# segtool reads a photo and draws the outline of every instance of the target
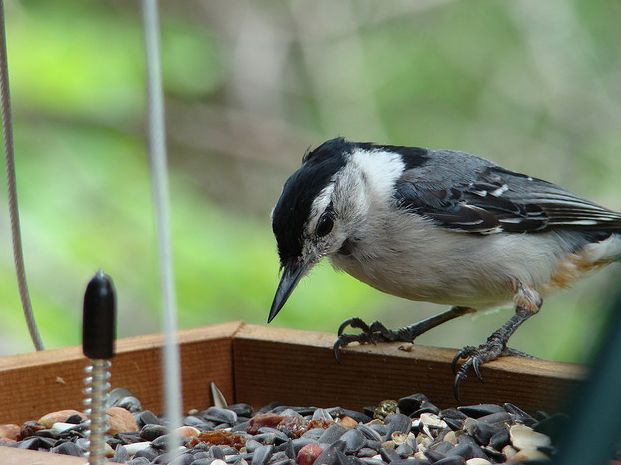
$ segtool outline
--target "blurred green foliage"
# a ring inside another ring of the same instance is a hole
[[[296,168],[305,148],[339,134],[355,140],[454,148],[474,152],[506,166],[557,182],[612,208],[620,209],[621,31],[618,26],[621,4],[614,2],[561,1],[396,1],[238,2],[195,0],[188,2],[162,2],[162,40],[172,192],[173,232],[180,327],[191,327],[230,320],[264,323],[278,277],[278,263],[268,215],[287,176]],[[7,2],[7,35],[15,126],[18,180],[26,263],[34,309],[48,348],[78,344],[83,287],[99,266],[115,279],[119,302],[119,334],[123,336],[158,331],[160,304],[149,174],[144,138],[145,80],[139,2],[58,0],[54,2],[25,0]],[[386,296],[322,265],[303,281],[274,324],[332,332],[345,317],[380,318],[391,326],[405,325],[438,311],[441,307]],[[610,269],[560,295],[548,298],[543,311],[512,338],[515,347],[539,356],[564,360],[584,360],[604,320],[600,311],[617,276]],[[0,229],[4,246],[0,248],[0,354],[30,350],[21,310],[12,266],[5,183],[1,184]],[[451,322],[421,338],[419,342],[448,346],[478,343],[508,318],[510,310]]]

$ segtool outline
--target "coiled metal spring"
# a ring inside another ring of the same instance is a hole
[[[109,427],[106,412],[106,400],[110,386],[109,380],[110,376],[109,369],[112,363],[108,360],[100,359],[90,359],[91,364],[85,368],[86,376],[84,380],[85,388],[83,392],[86,396],[84,401],[85,413],[88,417],[87,424],[87,430],[85,433],[89,440],[89,450],[86,454],[89,465],[100,465],[104,464],[106,447],[105,434]]]

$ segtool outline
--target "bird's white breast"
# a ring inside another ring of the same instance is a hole
[[[452,231],[439,227],[416,215],[402,214],[391,219],[391,228],[383,228],[372,219],[367,230],[348,256],[337,254],[331,257],[333,264],[358,279],[384,292],[409,299],[452,305],[468,306],[481,309],[504,305],[513,299],[515,279],[544,293],[564,285],[553,281],[557,272],[573,254],[568,251],[568,247],[554,232],[529,235],[500,233],[486,236]]]

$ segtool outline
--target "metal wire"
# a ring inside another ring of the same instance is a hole
[[[2,126],[7,176],[9,210],[14,261],[15,265],[18,285],[21,302],[31,339],[37,351],[42,351],[44,347],[36,323],[33,312],[26,279],[21,237],[20,223],[17,196],[14,150],[8,69],[4,8],[4,1],[0,0],[0,107],[2,115]]]
[[[179,354],[176,337],[177,328],[176,303],[169,222],[169,195],[166,159],[166,150],[163,95],[161,75],[158,8],[156,0],[142,0],[146,54],[148,94],[148,122],[149,152],[153,185],[153,192],[156,214],[160,263],[160,273],[164,307],[163,315],[164,347],[163,367],[165,378],[165,411],[170,432],[167,446],[170,454],[178,449],[179,439],[176,429],[181,423],[181,407],[182,403],[180,385]]]

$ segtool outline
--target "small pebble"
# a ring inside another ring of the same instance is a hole
[[[273,453],[274,446],[270,445],[265,446],[261,446],[255,450],[252,458],[251,465],[267,465]]]
[[[262,446],[262,444],[254,439],[250,439],[246,441],[245,447],[248,452],[253,453],[258,448]]]
[[[501,412],[505,412],[505,410],[502,406],[495,404],[476,404],[478,405],[462,406],[458,407],[459,411],[472,418],[477,418],[481,417],[495,413]]]
[[[457,445],[457,437],[454,431],[449,431],[444,437],[444,441],[448,442],[455,445],[456,443]]]
[[[71,442],[65,442],[49,450],[54,453],[73,456],[77,457],[82,456],[82,451],[75,443]]]
[[[467,465],[491,465],[491,462],[485,459],[481,458],[473,458],[468,460],[464,463]]]
[[[455,456],[451,457],[447,457],[438,461],[434,462],[434,465],[463,465],[467,462],[466,461],[463,457],[458,456]]]
[[[443,418],[443,420],[448,426],[452,431],[458,431],[462,429],[464,425],[465,421],[460,419],[447,418]]]
[[[463,430],[475,439],[479,445],[487,445],[493,435],[502,430],[500,428],[496,428],[486,423],[479,420],[475,420],[469,417],[464,424]]]
[[[513,404],[479,404],[441,410],[421,393],[394,400],[385,400],[360,412],[339,407],[322,408],[290,406],[278,403],[269,404],[255,412],[248,404],[220,405],[203,410],[192,409],[184,418],[184,425],[177,429],[183,445],[171,465],[482,465],[519,462],[528,459],[544,461],[555,455],[557,439],[569,420],[565,415],[540,412],[532,416]],[[166,422],[151,411],[142,410],[139,399],[123,388],[112,391],[107,411],[111,428],[106,436],[106,456],[118,462],[133,465],[154,465],[168,463]],[[0,425],[0,444],[26,449],[45,450],[68,455],[82,456],[87,448],[86,425],[82,413],[72,410],[61,410],[42,416],[39,422],[29,421],[21,425]]]
[[[312,465],[315,461],[321,454],[324,450],[317,444],[308,444],[301,448],[297,455],[297,461],[299,465]]]
[[[183,438],[192,438],[196,437],[200,434],[200,430],[196,428],[189,426],[182,426],[176,429],[178,435]]]
[[[44,449],[48,450],[55,446],[56,440],[48,438],[35,436],[19,442],[17,445],[17,448],[24,449],[35,450]]]
[[[460,411],[455,408],[447,408],[449,409],[442,410],[439,414],[440,418],[443,419],[449,418],[459,420],[464,420],[469,417]]]
[[[512,418],[510,414],[504,411],[500,411],[502,412],[498,412],[483,416],[478,418],[478,421],[492,425],[502,424],[506,423],[511,422]]]
[[[367,439],[375,441],[382,441],[382,437],[375,430],[364,424],[359,424],[356,429],[362,433]]]
[[[125,409],[133,413],[139,412],[142,408],[140,401],[136,398],[132,396],[128,396],[123,398],[112,406]]]
[[[411,445],[407,443],[403,443],[396,448],[395,451],[400,457],[405,458],[410,456],[414,453],[414,449]]]
[[[314,465],[336,465],[338,461],[339,457],[339,452],[344,452],[345,448],[345,443],[342,441],[337,441],[323,450],[319,456],[315,459]]]
[[[428,401],[423,401],[420,408],[412,414],[409,416],[413,417],[420,416],[420,414],[425,413],[431,413],[436,414],[436,415],[440,413],[440,409],[432,403]]]
[[[423,451],[423,453],[424,457],[431,461],[433,463],[435,463],[447,457],[446,456],[445,454],[439,451],[428,449]]]
[[[214,460],[213,458],[209,458],[203,457],[197,458],[195,453],[194,458],[194,460],[192,461],[190,465],[211,465],[211,464]]]
[[[398,405],[397,401],[391,400],[383,400],[377,405],[373,411],[373,418],[381,420],[385,419],[388,415],[392,413],[396,413],[398,409]]]
[[[470,444],[461,443],[455,446],[451,449],[446,452],[446,456],[458,456],[462,457],[466,459],[475,458],[475,452],[474,447]]]
[[[377,453],[378,452],[374,449],[368,448],[361,448],[356,454],[357,457],[372,457],[376,455]]]
[[[508,460],[508,463],[518,463],[527,461],[540,460],[547,460],[550,458],[545,454],[535,449],[523,449],[519,451]]]
[[[148,458],[144,457],[134,457],[134,458],[128,461],[126,465],[150,465],[150,461]]]
[[[291,459],[295,459],[296,457],[296,452],[291,439],[284,444],[284,451],[287,457]]]
[[[430,413],[422,413],[420,416],[420,422],[425,425],[430,426],[441,428],[444,428],[448,426],[444,420],[440,419],[437,415]]]
[[[6,439],[17,440],[20,436],[21,429],[19,425],[15,424],[4,424],[0,426],[0,439]]]
[[[330,422],[334,420],[332,416],[330,414],[326,409],[319,408],[317,409],[316,409],[312,416],[311,420],[322,421],[326,421]]]
[[[380,458],[374,459],[376,458],[361,458],[360,460],[366,465],[385,465],[385,462]]]
[[[55,422],[50,429],[54,432],[58,434],[68,430],[76,427],[76,425],[77,424],[71,423]]]
[[[334,423],[326,429],[323,433],[318,439],[319,444],[324,443],[331,444],[338,440],[348,430],[341,425]]]
[[[506,429],[502,429],[493,435],[490,439],[488,445],[497,450],[502,450],[503,447],[509,443],[510,439],[509,433]]]
[[[224,460],[225,458],[225,454],[221,447],[215,445],[210,447],[209,452],[212,457],[216,459],[219,459]],[[258,446],[261,447],[263,446]]]
[[[61,410],[54,412],[49,413],[41,417],[37,422],[45,428],[52,428],[54,423],[62,422],[63,423],[67,421],[67,419],[75,415],[81,416],[82,420],[86,420],[85,415],[78,411],[69,409],[70,410]]]
[[[133,456],[138,452],[149,447],[150,447],[150,441],[143,441],[145,442],[141,442],[125,445],[127,446],[123,446],[126,450],[129,455]]]
[[[23,439],[27,438],[34,435],[38,431],[45,429],[45,426],[37,422],[33,421],[27,421],[22,424],[19,436]]]
[[[43,429],[36,432],[35,435],[39,437],[43,437],[55,439],[59,439],[61,435],[57,432],[51,429]]]
[[[201,416],[207,421],[211,421],[227,423],[231,425],[237,421],[237,415],[234,411],[222,408],[216,407],[211,407],[203,412]]]
[[[388,463],[392,462],[393,461],[398,460],[401,458],[397,452],[394,449],[390,448],[386,448],[382,447],[380,450],[380,455],[383,460]]]
[[[127,462],[130,458],[130,455],[125,446],[121,445],[118,445],[114,451],[114,455],[113,456],[112,461],[118,463],[123,463]]]
[[[236,413],[239,419],[239,417],[245,417],[249,418],[253,415],[252,407],[248,404],[243,403],[239,403],[237,404],[230,405],[226,408]]]
[[[339,421],[339,425],[343,426],[345,428],[350,429],[354,428],[358,425],[358,421],[348,416],[343,416],[345,417],[341,417]]]
[[[551,440],[546,434],[539,433],[524,425],[517,424],[510,427],[509,433],[512,445],[517,449],[536,449],[540,447],[549,447],[551,444]]]
[[[400,413],[408,416],[421,408],[421,404],[425,401],[428,401],[427,397],[423,394],[418,393],[412,395],[400,398],[397,403]]]
[[[127,410],[123,408],[114,406],[107,409],[106,414],[108,418],[108,426],[109,424],[108,434],[113,435],[123,432],[133,432],[138,431],[138,427],[133,415]]]
[[[354,429],[350,429],[343,434],[340,438],[346,445],[346,451],[350,453],[354,453],[359,451],[365,444],[365,439],[362,433],[358,430]]]
[[[146,425],[160,425],[161,423],[158,417],[154,413],[149,410],[146,410],[141,412],[136,415],[136,422],[139,428],[143,428]]]
[[[157,438],[166,434],[167,432],[167,428],[159,424],[146,424],[140,431],[140,437],[147,441],[151,441]]]
[[[347,409],[343,409],[343,417],[349,417],[356,421],[358,423],[366,423],[372,420],[372,417],[371,417],[360,411],[358,411]]]
[[[513,446],[509,445],[506,445],[502,450],[503,455],[508,459],[514,456],[517,452],[517,451]]]
[[[389,437],[395,432],[406,434],[410,432],[412,427],[412,420],[407,416],[399,413],[395,413],[387,416],[385,421],[388,425],[387,437]]]

